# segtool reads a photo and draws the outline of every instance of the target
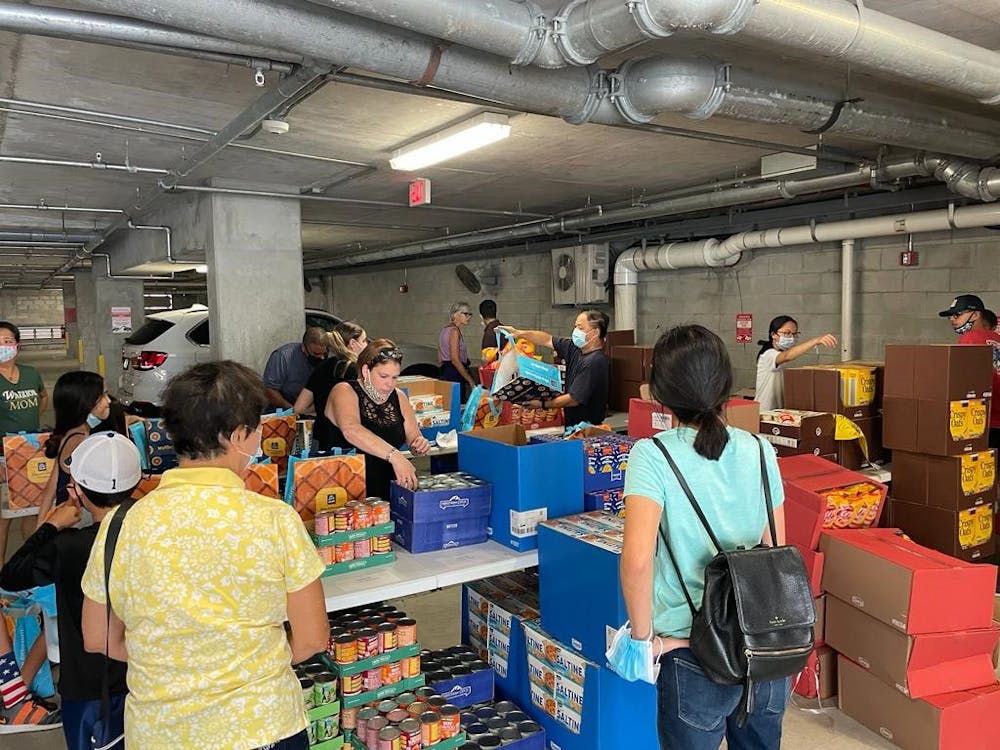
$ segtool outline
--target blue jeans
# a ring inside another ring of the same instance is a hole
[[[306,730],[302,730],[301,732],[272,744],[264,746],[257,750],[307,750],[309,746],[308,737]]]
[[[783,716],[791,686],[791,678],[756,684],[754,688],[755,705],[743,728],[737,726],[737,716],[743,693],[743,685],[721,685],[714,682],[704,673],[690,649],[684,648],[667,653],[661,660],[661,669],[657,683],[658,703],[658,731],[661,750],[718,750],[724,736],[730,750],[779,750]]]

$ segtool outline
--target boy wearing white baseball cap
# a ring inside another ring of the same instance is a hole
[[[74,450],[68,462],[72,481],[69,486],[69,500],[53,509],[44,522],[0,571],[0,589],[17,590],[54,583],[56,588],[61,665],[59,683],[64,731],[68,748],[89,748],[92,727],[99,714],[105,659],[103,655],[85,652],[81,622],[83,599],[81,581],[101,520],[129,497],[141,478],[140,456],[135,446],[127,437],[115,432],[99,432],[89,436]],[[126,664],[112,661],[109,674],[112,713],[121,712],[126,692]],[[83,528],[74,528],[81,518],[81,505],[93,515],[94,523]]]

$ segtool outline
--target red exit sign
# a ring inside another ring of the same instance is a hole
[[[417,178],[409,183],[409,207],[417,206],[431,203],[431,184],[429,179],[425,178]]]

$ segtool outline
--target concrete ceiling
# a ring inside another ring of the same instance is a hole
[[[553,117],[513,113],[513,137],[491,147],[420,172],[433,181],[433,206],[405,208],[409,174],[390,171],[387,160],[393,148],[483,110],[478,105],[373,89],[335,81],[326,84],[289,113],[290,133],[278,137],[260,132],[238,143],[326,157],[322,160],[230,147],[183,181],[190,184],[216,177],[317,188],[319,195],[396,203],[379,207],[303,201],[303,251],[310,262],[411,241],[511,223],[521,218],[559,213],[599,203],[626,202],[679,187],[758,174],[763,149],[592,125],[573,126]],[[134,124],[62,112],[49,117],[12,112],[18,104],[0,104],[0,154],[91,162],[99,151],[104,162],[162,169],[171,167],[261,95],[249,70],[177,56],[0,31],[0,97],[155,120],[187,128],[142,126],[149,132],[136,132]],[[848,71],[845,66],[756,46],[741,38],[691,35],[643,45],[628,56],[669,51],[699,54],[832,90],[874,89],[919,106],[947,106],[973,121],[1000,129],[1000,108],[987,108],[968,99],[875,78],[870,71]],[[63,205],[128,210],[156,192],[157,176],[90,169],[0,163],[0,203]],[[991,49],[1000,46],[1000,29],[995,0],[866,0],[865,7],[901,17]],[[677,116],[657,117],[657,124],[784,145],[833,147],[861,157],[877,154],[878,145],[836,137],[817,138],[787,127],[757,125],[721,119],[696,121]],[[0,230],[95,231],[111,223],[114,215],[0,209]],[[0,282],[24,281],[59,266],[59,258],[0,257]],[[548,11],[563,5],[565,0],[539,1]],[[33,253],[60,256],[70,251],[34,249]],[[276,86],[279,75],[270,72],[266,86]]]

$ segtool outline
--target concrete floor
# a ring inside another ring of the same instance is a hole
[[[786,750],[858,750],[874,748],[886,750],[895,747],[832,707],[821,714],[809,713],[817,706],[813,703],[802,710],[790,705],[785,716],[783,746]],[[418,633],[420,642],[425,648],[436,649],[456,644],[460,642],[461,587],[451,588],[412,596],[391,602],[418,620]],[[76,368],[76,361],[67,359],[62,352],[27,351],[22,357],[24,361],[39,368],[50,393],[60,373]],[[3,750],[58,750],[65,747],[61,731],[54,730],[40,733],[4,736]],[[43,423],[52,421],[51,410],[43,418]],[[10,546],[18,545],[15,531]]]

